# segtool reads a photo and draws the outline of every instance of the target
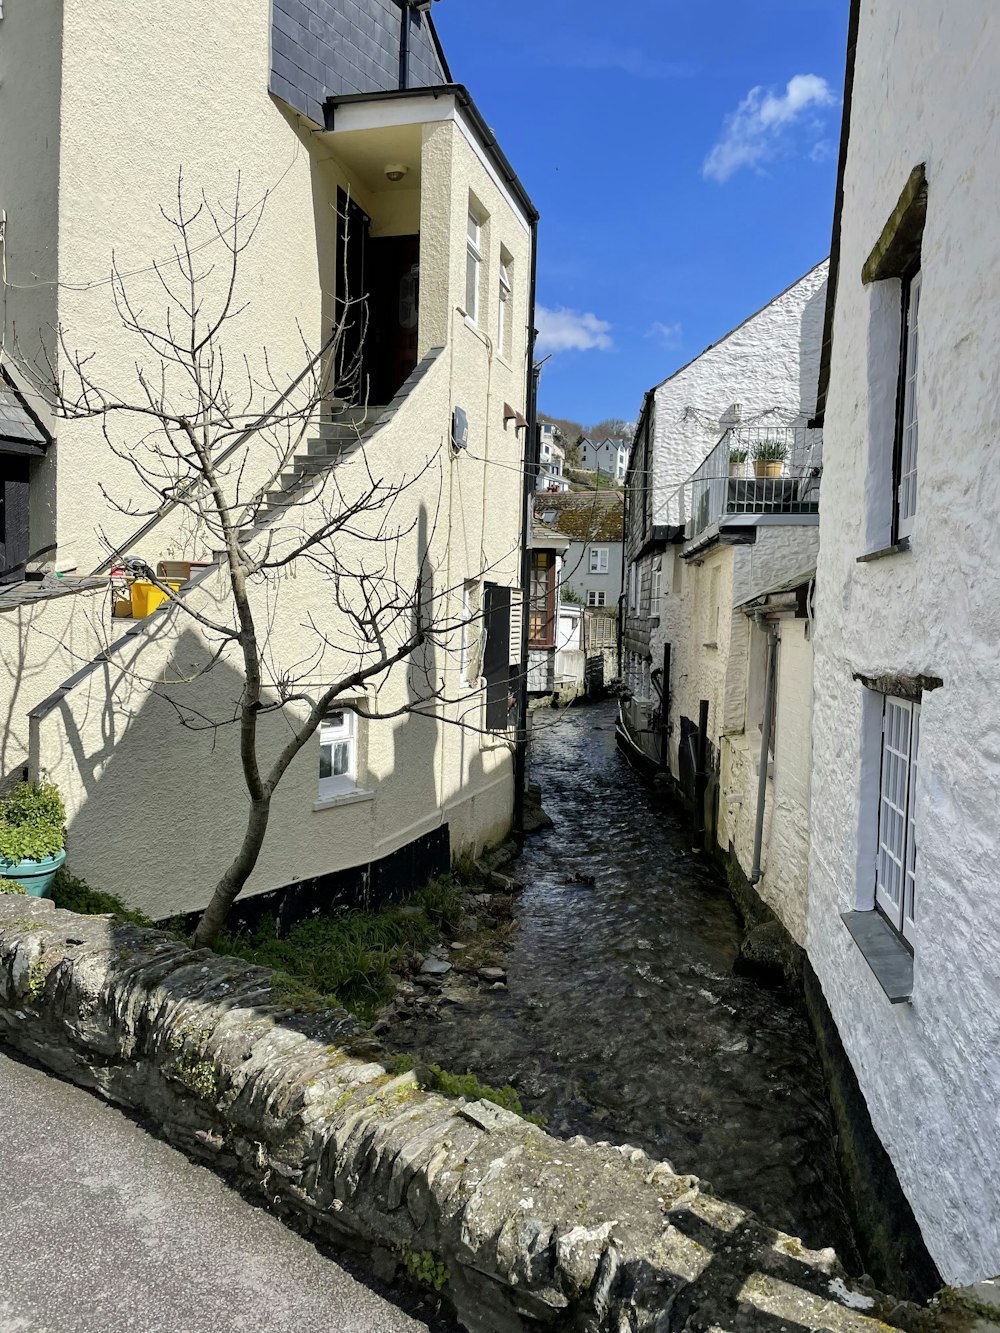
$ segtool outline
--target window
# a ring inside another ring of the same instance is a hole
[[[659,618],[661,611],[662,587],[662,572],[661,563],[658,559],[652,568],[652,580],[650,610],[651,617]]]
[[[862,268],[862,283],[876,285],[872,293],[870,338],[874,356],[898,356],[899,372],[892,410],[887,392],[884,406],[871,417],[870,445],[873,460],[885,478],[885,485],[874,490],[869,508],[869,538],[872,550],[907,542],[912,532],[917,505],[918,325],[922,292],[922,247],[928,204],[928,184],[925,163],[914,167],[874,247]]]
[[[505,250],[501,250],[499,278],[498,340],[497,344],[500,355],[508,359],[511,355],[512,335],[512,260]]]
[[[591,547],[589,554],[589,572],[592,574],[607,574],[609,570],[609,550],[605,547]]]
[[[354,712],[346,709],[329,713],[320,726],[319,795],[322,800],[356,790],[357,764],[357,718]]]
[[[606,593],[603,591],[598,592],[593,590],[589,590],[587,596],[587,603],[588,607],[606,607]]]
[[[892,926],[909,941],[913,938],[915,914],[915,870],[916,850],[914,814],[920,717],[920,703],[887,695],[883,703],[875,899],[876,905]]]
[[[637,612],[637,587],[636,566],[634,562],[629,566],[628,579],[628,609],[631,614]]]
[[[482,225],[476,214],[470,209],[468,217],[467,264],[465,307],[468,318],[474,323],[479,322],[480,287],[482,264]]]
[[[896,527],[898,537],[907,537],[911,534],[917,503],[917,456],[918,434],[917,398],[918,358],[918,328],[922,273],[918,270],[903,281],[902,300],[902,342],[900,372],[898,436],[897,446]]]

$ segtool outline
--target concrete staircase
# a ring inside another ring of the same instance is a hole
[[[249,541],[288,509],[305,501],[311,483],[338,463],[358,452],[375,429],[386,408],[382,406],[352,407],[336,404],[334,420],[320,424],[321,435],[308,439],[305,452],[294,455],[291,469],[280,473],[277,488],[268,491],[258,499],[263,500],[254,526],[240,529],[239,536],[241,542]]]

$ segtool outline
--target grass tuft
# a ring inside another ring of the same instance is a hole
[[[97,915],[112,914],[118,918],[139,926],[151,927],[155,924],[146,914],[128,908],[114,895],[93,889],[84,881],[62,867],[56,873],[52,890],[52,897],[57,907],[84,915]]]
[[[353,911],[317,918],[296,925],[284,936],[279,936],[274,916],[265,917],[252,932],[221,935],[215,946],[218,953],[239,957],[253,964],[272,968],[283,974],[285,987],[305,992],[313,1002],[340,1004],[368,1023],[393,992],[393,973],[405,964],[410,954],[435,942],[436,932],[428,919],[404,915],[396,908],[372,914]]]

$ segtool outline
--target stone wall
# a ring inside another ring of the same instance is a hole
[[[848,1284],[832,1251],[808,1251],[797,1240],[766,1229],[752,1215],[712,1196],[708,1187],[635,1149],[553,1140],[537,1127],[487,1102],[450,1101],[421,1091],[413,1074],[387,1074],[379,1048],[344,1011],[302,1012],[272,972],[186,946],[170,936],[101,918],[75,916],[40,900],[0,896],[0,1038],[65,1077],[150,1118],[172,1142],[238,1177],[294,1223],[335,1244],[363,1248],[386,1268],[396,1265],[439,1286],[471,1333],[509,1333],[532,1328],[579,1330],[824,1328],[839,1333],[877,1333],[887,1313],[900,1327],[916,1327],[927,1315]]]

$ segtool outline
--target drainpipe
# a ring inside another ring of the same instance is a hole
[[[754,845],[753,865],[750,884],[756,885],[762,877],[761,860],[769,754],[769,742],[772,726],[776,678],[776,663],[779,638],[776,626],[768,627],[767,665],[760,759]],[[757,623],[760,628],[764,628],[763,617],[758,617]]]
[[[531,563],[531,526],[539,447],[537,424],[537,401],[540,370],[534,359],[536,338],[535,317],[537,286],[537,220],[531,223],[531,264],[529,306],[526,403],[528,423],[525,443],[522,512],[523,528],[521,562],[522,612],[519,679],[517,695],[517,726],[515,754],[514,828],[523,833],[527,770],[528,720],[528,685]]]
[[[411,13],[410,0],[401,0],[401,25],[399,51],[399,71],[398,86],[399,90],[407,90],[409,86],[409,44]]]

